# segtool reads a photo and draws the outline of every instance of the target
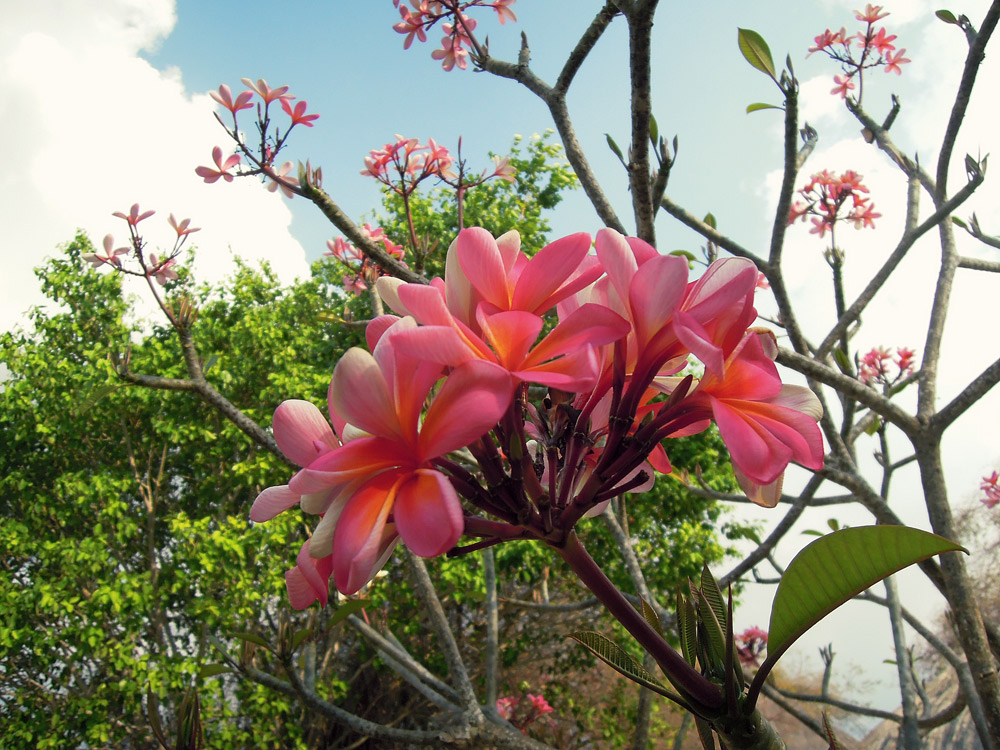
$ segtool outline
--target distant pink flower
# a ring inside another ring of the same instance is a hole
[[[814,38],[814,45],[810,47],[807,56],[815,52],[825,50],[836,44],[846,44],[846,28],[843,28],[837,32],[833,32],[829,29],[825,30],[822,34]]]
[[[887,35],[886,29],[882,28],[877,33],[867,32],[859,32],[857,36],[858,40],[858,45],[862,47],[867,47],[874,50],[883,55],[895,49],[895,46],[890,43],[898,37],[895,35]]]
[[[149,269],[149,273],[161,286],[166,284],[167,280],[175,280],[179,278],[177,273],[172,269],[176,262],[176,258],[170,258],[165,261],[159,261],[155,253],[150,253],[151,268]]]
[[[111,215],[126,220],[130,226],[136,226],[138,223],[155,214],[155,210],[151,210],[140,213],[139,204],[133,204],[128,214],[121,212],[115,212]]]
[[[889,15],[889,12],[882,13],[883,6],[874,6],[868,3],[864,11],[855,11],[855,16],[857,20],[871,24]]]
[[[498,698],[496,702],[496,707],[498,712],[502,718],[509,720],[513,717],[515,709],[519,701],[512,696]]]
[[[252,92],[257,93],[264,101],[266,105],[277,99],[284,101],[296,98],[288,94],[288,85],[271,89],[264,79],[259,79],[255,82],[248,78],[242,78],[241,81],[250,90],[243,93],[252,96]]]
[[[904,48],[895,53],[889,51],[885,56],[886,65],[885,72],[893,72],[900,76],[901,74],[900,65],[911,62],[911,60],[902,56],[907,50]]]
[[[234,115],[239,111],[245,109],[252,108],[252,104],[250,101],[252,97],[252,93],[248,91],[241,92],[234,101],[230,89],[227,84],[222,84],[217,91],[210,92],[210,96],[217,102],[230,111]]]
[[[874,204],[870,203],[865,204],[857,207],[846,219],[853,223],[856,229],[869,228],[874,228],[874,219],[880,218],[882,215],[874,211]]]
[[[450,71],[456,66],[463,70],[467,68],[467,60],[468,52],[461,46],[461,42],[451,37],[447,36],[442,39],[441,48],[434,50],[431,55],[433,59],[442,61],[442,68],[446,71]]]
[[[986,495],[980,501],[988,508],[993,508],[1000,503],[1000,476],[997,471],[993,471],[991,475],[983,478],[980,488]]]
[[[426,11],[426,2],[413,12],[404,6],[400,5],[398,7],[402,20],[392,27],[398,33],[405,34],[404,49],[409,49],[415,37],[422,42],[426,42],[427,38],[424,26],[424,14]]]
[[[493,156],[493,160],[495,164],[495,168],[491,176],[507,181],[512,183],[516,181],[515,170],[508,157]],[[486,174],[485,169],[483,174],[484,178]]]
[[[282,109],[288,114],[292,121],[292,126],[299,124],[309,127],[313,127],[313,121],[319,118],[320,114],[306,114],[307,102],[304,100],[299,101],[293,108],[287,98],[280,98]]]
[[[766,649],[768,636],[767,632],[758,627],[754,626],[735,636],[739,659],[744,666],[760,666],[759,658]]]
[[[200,166],[195,170],[197,175],[203,178],[204,182],[211,184],[221,178],[228,182],[232,182],[235,176],[228,172],[240,163],[240,156],[234,153],[224,160],[222,160],[223,152],[219,146],[213,147],[213,161],[215,162],[217,169],[213,169],[209,167]]]
[[[510,8],[517,0],[495,0],[490,4],[498,14],[498,20],[501,25],[504,25],[507,20],[514,22],[516,22],[516,15]]]
[[[826,232],[831,229],[832,225],[829,220],[823,217],[814,217],[810,219],[813,227],[809,230],[811,234],[815,234],[822,238],[824,237]]]
[[[537,713],[541,714],[552,713],[554,710],[544,697],[541,694],[535,695],[528,693],[526,696],[531,705]]]
[[[190,219],[185,219],[178,223],[173,214],[169,214],[168,223],[173,227],[178,237],[182,237],[201,230],[199,228],[189,228]]]
[[[829,92],[833,94],[838,94],[845,99],[848,91],[855,89],[855,86],[849,75],[846,76],[834,75],[834,81],[837,85]]]
[[[113,248],[114,244],[113,235],[109,234],[103,238],[103,245],[105,253],[103,256],[96,253],[86,253],[81,256],[83,260],[91,264],[93,268],[97,268],[104,264],[108,264],[121,269],[121,262],[118,256],[126,254],[130,252],[130,248],[126,247]]]
[[[295,193],[292,188],[298,187],[299,183],[296,177],[287,176],[294,166],[291,161],[287,161],[281,167],[276,170],[267,170],[266,173],[270,179],[267,185],[268,192],[275,192],[280,188],[286,197],[290,199],[294,197]]]
[[[914,368],[915,351],[905,347],[897,347],[895,363],[897,367],[904,376],[911,374]]]

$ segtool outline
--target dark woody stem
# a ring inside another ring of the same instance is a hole
[[[574,532],[570,532],[563,546],[554,548],[576,575],[606,607],[611,615],[616,618],[653,658],[675,686],[693,701],[711,711],[717,710],[722,706],[723,698],[721,691],[684,660],[653,628],[607,577],[590,555]]]

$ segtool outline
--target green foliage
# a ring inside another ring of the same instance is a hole
[[[562,154],[562,147],[553,141],[552,131],[526,139],[516,135],[508,157],[517,177],[513,183],[494,178],[464,194],[463,223],[465,227],[482,226],[497,236],[514,228],[519,232],[523,249],[529,256],[546,244],[549,224],[543,213],[559,205],[565,190],[576,187],[577,179]],[[405,206],[401,197],[386,189],[383,201],[383,211],[373,219],[383,227],[387,236],[406,247],[408,264],[429,277],[443,276],[445,251],[459,231],[458,209],[454,189],[443,185],[422,193],[418,192],[408,198],[418,245],[414,249],[407,223]]]
[[[51,303],[32,312],[33,331],[0,336],[0,360],[7,370],[0,398],[0,545],[5,553],[0,574],[0,660],[3,682],[0,715],[6,748],[117,746],[149,738],[140,700],[149,686],[172,711],[186,688],[197,682],[201,665],[218,661],[206,638],[258,627],[263,616],[276,619],[287,610],[282,580],[303,535],[295,513],[252,529],[246,518],[250,503],[262,487],[287,481],[288,471],[275,457],[253,448],[243,434],[190,394],[125,387],[114,378],[107,359],[109,345],[123,351],[131,343],[131,368],[137,372],[183,377],[178,348],[170,332],[158,326],[134,329],[125,324],[127,307],[116,275],[89,271],[79,258],[91,245],[81,236],[39,273]],[[245,412],[265,425],[279,402],[295,395],[323,404],[333,362],[342,348],[357,341],[357,332],[317,321],[321,312],[336,303],[335,284],[318,265],[315,278],[283,291],[270,272],[242,268],[224,288],[193,290],[201,311],[194,330],[212,380]],[[311,729],[286,697],[221,675],[207,679],[200,693],[208,747],[308,747]]]

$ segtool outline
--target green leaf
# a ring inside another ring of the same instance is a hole
[[[954,14],[950,11],[944,9],[938,10],[935,14],[937,18],[948,24],[960,25],[958,21]]]
[[[703,223],[704,223],[713,229],[717,229],[717,222],[716,218],[713,213],[709,213],[704,216]]]
[[[269,650],[271,650],[270,644],[262,637],[253,633],[247,632],[236,632],[232,634],[232,636],[241,640],[256,644]]]
[[[724,630],[703,590],[698,590],[696,604],[699,616],[707,635],[706,641],[701,644],[705,649],[708,661],[709,673],[713,673],[717,677],[722,677],[725,673],[726,640]]]
[[[701,590],[706,600],[711,607],[722,630],[726,630],[727,616],[727,608],[721,591],[716,581],[710,572],[707,565],[704,565],[701,577]]]
[[[624,166],[626,163],[621,150],[609,133],[605,133],[606,138],[609,146],[619,159]]]
[[[124,384],[104,384],[94,388],[88,393],[87,397],[81,400],[76,407],[76,414],[80,415],[84,414],[94,407],[101,400],[117,390],[127,386]]]
[[[678,587],[677,596],[677,624],[682,654],[687,662],[692,666],[696,665],[697,645],[697,636],[696,631],[697,621],[694,607],[689,597],[684,596],[680,587]]]
[[[695,721],[700,740],[704,750],[716,750],[716,742],[709,722],[696,716]]]
[[[747,105],[746,109],[746,113],[749,114],[753,112],[770,109],[784,110],[782,106],[759,102]]]
[[[347,602],[340,606],[330,619],[327,628],[331,628],[345,619],[349,616],[359,611],[369,604],[368,599],[356,599]]]
[[[650,123],[649,127],[650,139],[654,148],[656,147],[659,139],[658,126],[655,118],[651,114],[650,119]]]
[[[683,704],[680,697],[661,684],[653,675],[616,643],[602,634],[595,631],[577,631],[569,633],[567,637],[574,639],[611,667],[629,679],[675,701]]]
[[[838,348],[833,351],[835,361],[842,373],[847,374],[852,374],[852,364],[846,353],[842,349]]]
[[[958,226],[964,229],[968,230],[968,225],[961,219],[957,217],[952,216],[951,221]]]
[[[944,538],[921,530],[891,524],[843,529],[830,533],[809,544],[791,562],[783,575],[773,602],[768,632],[769,662],[773,661],[802,634],[831,611],[880,580],[907,566],[943,552],[965,550],[959,545]]]
[[[206,678],[230,672],[230,667],[227,665],[219,663],[212,664],[208,664],[202,667],[199,671],[199,677]]]
[[[769,75],[772,80],[776,80],[774,63],[768,45],[757,32],[747,29],[739,28],[738,33],[738,40],[739,48],[745,59],[756,69]]]
[[[312,629],[306,628],[295,633],[292,639],[291,646],[291,651],[294,652],[301,644],[305,640],[313,634]]]
[[[664,634],[657,614],[650,604],[640,597],[640,611],[644,618],[657,633],[662,637]]]

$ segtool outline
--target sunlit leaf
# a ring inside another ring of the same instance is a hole
[[[612,137],[607,133],[605,133],[606,138],[609,146],[623,164],[626,163],[624,159],[622,151]]]
[[[778,587],[773,604],[768,632],[769,661],[773,661],[802,634],[831,611],[880,580],[907,566],[944,552],[962,550],[961,546],[942,537],[921,530],[895,525],[880,525],[844,529],[827,534],[808,545],[789,564]]]
[[[202,667],[199,671],[199,677],[206,678],[230,672],[230,668],[227,664],[215,663],[213,664],[208,664]]]
[[[746,60],[756,69],[767,74],[775,80],[775,68],[769,47],[762,37],[755,31],[739,28],[738,33],[738,41],[740,50]]]
[[[262,637],[253,633],[247,632],[236,632],[232,634],[235,638],[261,646],[269,650],[271,648],[268,642]]]
[[[746,110],[747,114],[758,111],[770,109],[784,110],[782,106],[759,102],[747,105]]]
[[[957,19],[954,14],[950,11],[943,9],[935,12],[936,17],[946,23],[958,25],[959,23]]]

